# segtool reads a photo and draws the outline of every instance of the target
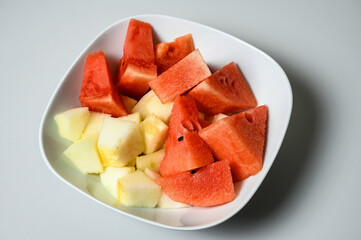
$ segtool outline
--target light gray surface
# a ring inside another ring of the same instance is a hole
[[[113,1],[85,1],[77,3],[31,1],[20,3],[0,1],[0,65],[1,87],[0,148],[2,152],[0,182],[0,239],[136,239],[140,238],[161,239],[334,239],[361,239],[360,221],[361,209],[361,139],[361,109],[359,105],[361,101],[361,1],[341,1],[334,3],[327,1],[239,1],[198,1],[183,1],[176,3],[157,1]],[[214,27],[240,38],[268,53],[283,67],[290,79],[294,96],[294,109],[288,132],[280,152],[264,183],[246,207],[234,217],[221,225],[206,230],[186,232],[161,229],[115,213],[86,198],[61,182],[47,168],[41,158],[38,145],[38,130],[41,116],[54,89],[71,63],[92,39],[107,26],[122,18],[143,13],[156,13],[180,17]]]

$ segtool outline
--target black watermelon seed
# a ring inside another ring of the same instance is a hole
[[[178,141],[182,141],[184,137],[182,136],[178,138]]]
[[[196,173],[196,170],[192,170],[191,173],[192,174]]]

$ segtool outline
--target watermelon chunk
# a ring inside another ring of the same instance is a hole
[[[148,82],[157,77],[157,68],[155,64],[155,59],[152,34],[152,28],[150,24],[133,19],[130,19],[123,49],[124,54],[122,59],[119,61],[117,80],[117,87],[120,93],[138,100],[148,91],[149,87]]]
[[[233,61],[213,74],[191,90],[188,94],[195,99],[197,106],[200,111],[210,115],[221,113],[231,113],[252,108],[257,106],[257,101],[250,87],[242,73]]]
[[[198,49],[188,55],[176,64],[156,78],[150,81],[149,85],[156,94],[163,104],[170,101],[174,100],[176,96],[180,95],[184,93],[211,75],[211,73],[203,58]]]
[[[200,136],[208,145],[217,159],[221,161],[225,160],[229,162],[231,167],[234,182],[243,180],[250,176],[257,174],[262,169],[263,163],[264,148],[266,131],[266,124],[268,113],[268,109],[265,105],[243,112],[239,113],[232,116],[221,119],[213,123],[209,126],[199,131]]]
[[[168,43],[164,42],[160,43],[155,46],[155,57],[158,73],[159,75],[177,63],[182,59],[195,50],[192,36],[190,33],[185,35],[177,38],[172,42]]]
[[[126,62],[122,57],[119,64],[117,79],[118,79],[117,86],[119,92],[130,97],[138,100],[149,90],[149,86],[148,82],[153,79],[157,77],[157,69],[156,65],[152,64],[147,64],[130,61]]]
[[[115,117],[120,117],[128,114],[123,103],[120,97],[116,91],[113,82],[111,74],[103,51],[98,51],[87,55],[83,77],[83,80],[79,97],[80,102],[83,107],[88,107],[92,111],[100,112],[110,114]]]
[[[197,171],[189,171],[171,176],[155,179],[156,183],[160,185],[163,192],[175,201],[195,206],[205,207],[218,205],[232,201],[235,197],[234,187],[229,164],[227,161],[219,161],[201,168]]]
[[[159,173],[163,176],[175,175],[175,174],[202,167],[211,163],[215,160],[214,159],[210,150],[206,143],[199,137],[197,130],[201,130],[201,126],[198,121],[198,117],[199,115],[194,101],[191,97],[182,96],[176,98],[172,111],[169,128],[168,135],[165,146],[165,156],[160,165]]]

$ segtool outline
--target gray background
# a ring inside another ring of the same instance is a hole
[[[1,106],[0,129],[1,168],[0,181],[0,239],[167,239],[361,239],[360,221],[361,209],[361,112],[360,103],[361,77],[361,1],[355,1],[193,1],[184,0],[174,4],[170,1],[121,1],[46,2],[34,1],[20,2],[0,1],[0,75],[1,87],[0,102]],[[250,43],[269,54],[282,66],[289,77],[293,89],[294,105],[291,122],[283,145],[265,181],[246,207],[230,220],[213,228],[199,231],[183,232],[158,228],[118,214],[86,198],[61,182],[47,169],[40,155],[38,144],[38,132],[41,116],[52,93],[65,72],[77,56],[94,37],[107,26],[122,18],[143,13],[157,13],[179,17],[198,22],[222,30]]]

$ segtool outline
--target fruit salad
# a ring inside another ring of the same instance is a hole
[[[154,44],[151,24],[131,19],[126,33],[123,51],[116,73],[110,71],[104,52],[101,50],[87,54],[79,100],[81,106],[56,114],[55,119],[60,136],[70,141],[71,145],[63,153],[82,174],[98,174],[103,185],[115,199],[125,206],[151,208],[181,208],[194,206],[207,207],[228,203],[235,198],[234,184],[258,173],[262,170],[267,125],[268,109],[266,105],[259,105],[248,83],[236,63],[231,62],[212,74],[201,52],[201,46],[196,50],[191,33],[177,38],[172,42],[162,42]]]

